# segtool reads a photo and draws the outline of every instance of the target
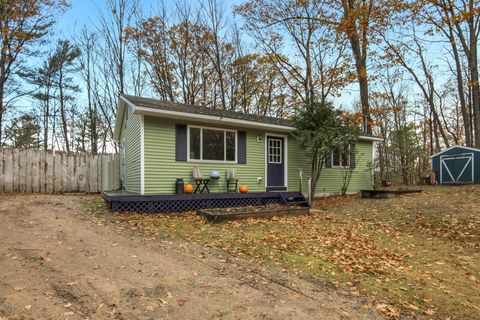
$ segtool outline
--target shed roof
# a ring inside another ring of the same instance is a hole
[[[466,146],[459,145],[455,145],[453,146],[448,148],[432,155],[429,157],[432,158],[438,156],[455,148],[459,148],[467,150],[472,151],[480,152],[480,149],[475,148]]]

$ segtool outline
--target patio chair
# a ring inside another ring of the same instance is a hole
[[[201,168],[197,167],[193,167],[192,172],[196,186],[194,193],[198,192],[203,193],[205,189],[206,190],[208,194],[209,192],[208,183],[210,182],[210,178],[204,178],[203,175]]]
[[[234,168],[229,168],[228,167],[226,176],[227,186],[227,192],[237,192],[238,179],[236,175],[236,169]],[[233,186],[233,190],[231,189]]]

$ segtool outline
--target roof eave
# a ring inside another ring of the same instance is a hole
[[[383,139],[378,137],[373,136],[369,136],[361,135],[358,137],[358,140],[362,141],[366,141],[375,142],[383,141]]]
[[[116,119],[115,120],[115,125],[113,133],[113,141],[117,143],[119,142],[120,138],[121,130],[124,114],[126,104],[124,100],[120,97],[121,98],[118,103]]]
[[[446,149],[436,153],[430,156],[430,158],[432,158],[436,156],[440,155],[452,149],[457,147],[460,148],[466,149],[472,151],[480,152],[480,149],[470,147],[466,146],[458,145],[454,145]]]
[[[166,118],[175,119],[187,120],[194,121],[199,121],[211,123],[218,123],[248,128],[263,129],[273,130],[281,132],[291,132],[295,131],[295,127],[275,124],[252,121],[249,120],[237,119],[226,117],[189,113],[169,110],[149,108],[149,107],[136,106],[134,113],[155,116],[161,116]]]

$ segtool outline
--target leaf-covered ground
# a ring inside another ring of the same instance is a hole
[[[252,259],[268,265],[275,265],[286,271],[332,283],[355,296],[367,296],[372,298],[378,310],[390,316],[416,316],[449,318],[480,318],[480,186],[444,187],[426,187],[424,192],[391,199],[361,199],[355,196],[322,198],[315,201],[311,215],[279,218],[236,221],[215,225],[208,224],[200,217],[191,214],[176,216],[117,215],[116,217],[149,234],[174,236],[220,248],[234,255]]]

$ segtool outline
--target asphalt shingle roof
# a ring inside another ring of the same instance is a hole
[[[202,115],[215,116],[233,119],[243,120],[255,122],[271,124],[285,126],[294,127],[294,122],[290,120],[244,113],[220,109],[213,109],[203,106],[197,106],[174,102],[128,95],[121,95],[126,99],[136,106],[140,107],[165,110],[170,111],[184,112],[185,113]]]

